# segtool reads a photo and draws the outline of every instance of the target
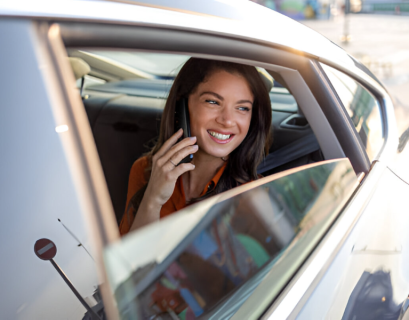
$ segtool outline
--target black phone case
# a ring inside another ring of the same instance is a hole
[[[182,140],[187,137],[191,137],[190,126],[190,120],[188,107],[187,103],[187,99],[183,99],[179,101],[178,101],[175,108],[174,130],[177,131],[181,128],[183,129],[183,133],[182,137],[178,140],[178,142]],[[178,165],[182,163],[187,163],[191,162],[193,158],[193,154],[191,154],[182,159],[178,164]]]

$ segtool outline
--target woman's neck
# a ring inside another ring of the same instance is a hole
[[[198,152],[194,156],[192,163],[195,165],[195,170],[186,172],[182,177],[184,190],[186,201],[190,201],[191,199],[199,197],[207,183],[214,177],[217,172],[224,164],[224,160],[209,155],[203,154]]]

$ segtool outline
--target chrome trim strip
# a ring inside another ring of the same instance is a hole
[[[363,172],[362,172],[357,175],[359,183],[363,182],[362,181],[365,177],[365,173]]]
[[[306,302],[316,286],[335,257],[337,253],[360,217],[376,187],[377,183],[387,167],[378,162],[367,176],[365,184],[360,187],[334,225],[312,255],[280,296],[261,319],[267,320],[295,319],[298,313]]]

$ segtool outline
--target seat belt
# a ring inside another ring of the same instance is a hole
[[[269,154],[260,164],[257,169],[258,174],[271,170],[284,164],[302,157],[320,149],[318,142],[314,134],[311,133]]]

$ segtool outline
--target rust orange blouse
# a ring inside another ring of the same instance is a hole
[[[131,169],[129,177],[126,206],[125,212],[120,223],[119,229],[121,236],[122,236],[128,233],[134,219],[134,214],[133,210],[128,210],[129,202],[135,193],[147,184],[148,180],[146,169],[148,165],[148,160],[146,156],[135,161]],[[160,219],[186,207],[186,199],[183,186],[182,177],[179,177],[176,183],[174,191],[170,198],[162,207],[160,214]],[[201,196],[205,195],[207,191],[216,186],[226,166],[226,162],[216,173],[214,177],[207,183],[200,195]]]

